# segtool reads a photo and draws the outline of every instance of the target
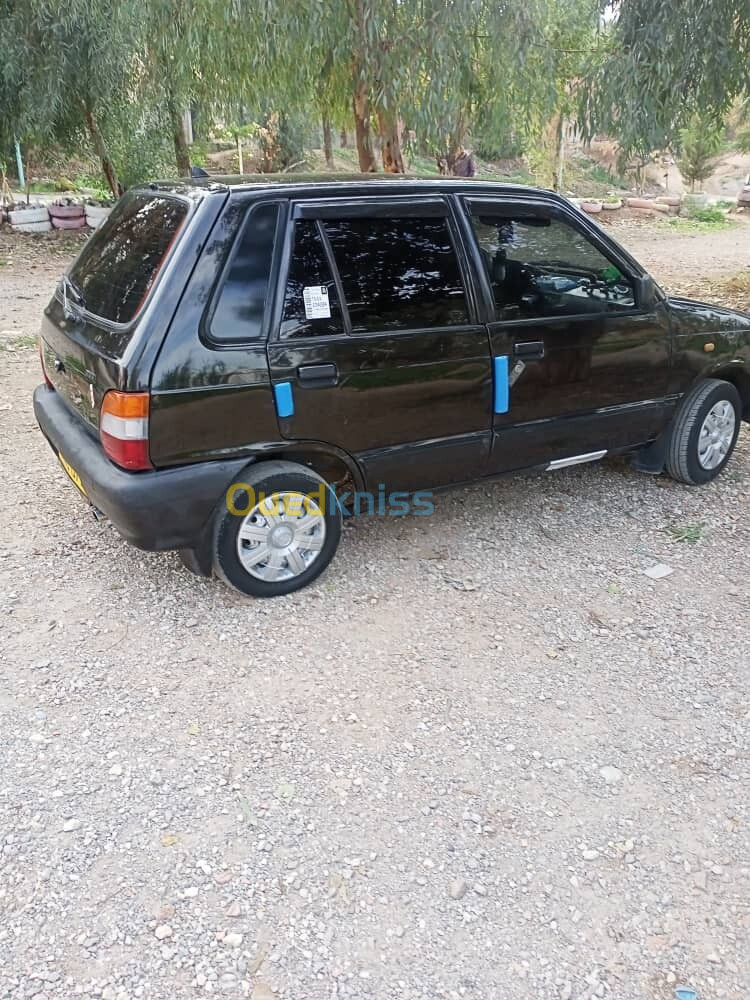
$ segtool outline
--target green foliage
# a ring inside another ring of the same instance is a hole
[[[701,540],[703,536],[705,527],[705,523],[696,523],[698,524],[674,525],[668,526],[667,530],[671,536],[672,540],[677,543],[685,543],[694,544]]]
[[[712,174],[715,158],[722,148],[724,130],[713,122],[694,114],[685,128],[680,129],[679,136],[681,151],[678,166],[685,180],[689,182],[692,190],[697,182],[702,182]]]
[[[0,153],[11,153],[14,136],[43,145],[55,142],[70,151],[95,151],[111,183],[128,184],[185,170],[185,161],[205,162],[205,144],[186,148],[181,123],[186,108],[198,108],[202,141],[221,119],[234,140],[257,136],[265,163],[279,169],[300,161],[323,114],[333,127],[351,126],[354,95],[369,105],[364,124],[377,124],[384,139],[403,130],[408,156],[424,155],[426,162],[467,142],[483,158],[529,157],[540,183],[552,183],[554,159],[561,160],[567,126],[581,113],[587,130],[606,129],[619,138],[625,161],[643,166],[652,151],[676,142],[697,109],[705,120],[718,121],[736,94],[750,91],[750,11],[748,0],[686,0],[678,5],[669,0],[526,0],[522,3],[470,0],[197,0],[187,3],[169,0],[93,0],[0,0],[4,52],[0,65]],[[737,144],[750,146],[750,124],[737,127]]]
[[[601,44],[589,57],[587,71],[589,85],[582,93],[581,118],[589,135],[598,130],[618,136],[625,158],[645,159],[651,151],[666,148],[677,140],[681,128],[687,127],[691,116],[697,111],[704,120],[721,121],[736,95],[750,88],[750,8],[746,0],[681,0],[624,0],[614,7],[616,17],[602,33]],[[602,10],[612,12],[613,6],[602,1]]]
[[[679,232],[690,233],[708,233],[727,229],[737,224],[736,221],[730,219],[722,212],[712,208],[706,208],[692,211],[686,216],[674,217],[665,221],[670,228]]]
[[[691,218],[699,222],[706,223],[717,223],[724,224],[728,221],[724,212],[718,207],[708,207],[692,212]]]

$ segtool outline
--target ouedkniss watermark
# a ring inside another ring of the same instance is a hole
[[[334,504],[345,517],[366,514],[384,516],[426,516],[434,513],[433,494],[428,491],[413,493],[403,491],[387,492],[384,485],[380,484],[376,493],[368,491],[345,492],[338,495],[328,486],[322,483],[317,489],[306,494],[296,491],[283,492],[279,491],[269,494],[256,490],[247,483],[238,482],[231,485],[226,494],[227,507],[231,514],[245,517],[257,508],[260,513],[301,517],[303,513],[323,516]]]

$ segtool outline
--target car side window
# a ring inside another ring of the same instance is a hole
[[[361,333],[432,327],[445,327],[469,323],[466,297],[447,219],[442,217],[404,217],[386,218],[377,216],[326,220],[324,224],[339,273],[353,333]]]
[[[472,215],[472,223],[494,296],[497,320],[514,320],[621,311],[635,308],[634,290],[629,279],[577,229],[558,219],[540,215],[485,214],[481,211]]]
[[[259,339],[263,333],[263,324],[266,308],[279,208],[277,203],[259,205],[251,209],[233,250],[210,322],[210,336],[216,343],[244,343]]]
[[[294,224],[292,248],[279,336],[285,339],[342,334],[344,330],[341,306],[316,220],[297,220]]]

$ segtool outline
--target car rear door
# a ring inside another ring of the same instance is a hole
[[[324,442],[357,457],[370,489],[382,484],[391,490],[423,489],[477,478],[486,471],[491,435],[492,371],[487,328],[477,317],[474,287],[449,198],[439,196],[308,201],[292,205],[282,268],[282,282],[268,354],[281,434],[288,439]]]
[[[673,403],[669,396],[670,330],[668,317],[662,303],[640,309],[630,263],[562,206],[512,198],[474,197],[465,200],[465,223],[474,236],[478,268],[486,278],[491,322],[489,327],[493,357],[508,367],[508,394],[495,409],[490,469],[493,473],[554,462],[564,464],[645,443],[658,434]]]

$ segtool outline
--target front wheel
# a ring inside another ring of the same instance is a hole
[[[213,539],[214,571],[229,585],[247,595],[262,597],[280,596],[300,589],[318,577],[332,560],[340,540],[342,524],[341,511],[332,487],[308,467],[285,461],[272,461],[251,466],[241,482],[231,486],[217,516]]]
[[[666,462],[667,471],[672,478],[691,485],[704,484],[716,478],[728,462],[734,449],[740,427],[742,404],[738,391],[731,383],[715,378],[698,383],[684,399],[677,414],[670,436]]]

